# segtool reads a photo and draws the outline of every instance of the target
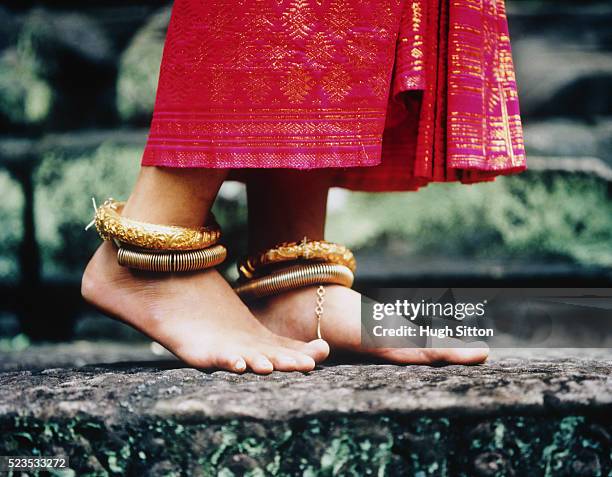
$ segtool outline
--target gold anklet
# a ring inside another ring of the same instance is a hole
[[[236,285],[234,289],[241,299],[249,301],[303,287],[324,284],[334,284],[351,287],[354,279],[353,273],[347,266],[328,263],[311,263],[313,264],[296,265],[273,272],[266,276],[249,280]]]
[[[157,272],[180,272],[197,271],[216,266],[225,260],[227,253],[226,248],[222,245],[216,245],[205,249],[180,252],[153,252],[145,250],[136,250],[123,247],[119,247],[117,254],[117,258],[119,265],[139,270]]]
[[[323,241],[309,241],[305,238],[300,242],[283,243],[273,248],[248,258],[239,264],[239,273],[241,277],[234,288],[239,297],[245,301],[250,301],[308,286],[318,285],[316,292],[316,303],[314,311],[316,322],[316,337],[322,340],[321,325],[324,311],[325,289],[324,284],[334,284],[349,287],[353,285],[356,262],[353,254],[346,246]],[[271,270],[277,264],[286,264],[284,268]]]
[[[286,262],[303,260],[310,261],[317,261],[342,265],[348,268],[354,273],[356,269],[356,262],[353,254],[350,249],[342,245],[325,241],[310,241],[305,238],[299,242],[290,242],[282,243],[272,248],[244,259],[238,266],[240,276],[249,279],[255,277],[260,271],[270,265]]]
[[[203,227],[191,228],[169,225],[157,225],[125,218],[120,215],[125,203],[116,201],[109,198],[102,206],[96,208],[94,222],[100,236],[105,240],[112,240],[135,247],[149,250],[164,251],[182,251],[201,250],[216,244],[221,236],[221,231],[213,216],[210,216],[210,225]]]
[[[216,266],[223,262],[228,254],[225,247],[217,243],[221,236],[221,230],[211,214],[211,226],[196,228],[190,228],[168,225],[159,225],[141,222],[121,217],[124,203],[109,199],[100,207],[96,206],[95,200],[92,199],[95,211],[94,221],[87,226],[86,230],[94,224],[102,239],[112,241],[117,248],[117,260],[119,265],[139,270],[155,272],[182,272],[197,271]]]

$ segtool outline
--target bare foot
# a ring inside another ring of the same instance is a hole
[[[241,373],[248,368],[257,373],[267,374],[274,370],[287,371],[310,371],[315,367],[315,363],[325,359],[330,351],[326,341],[316,340],[306,343],[275,335],[259,323],[216,270],[184,274],[156,274],[132,271],[117,264],[115,248],[108,242],[104,242],[96,252],[86,268],[82,283],[82,295],[90,303],[105,313],[134,327],[162,345],[189,365],[200,368],[219,368]]]
[[[488,348],[379,348],[365,349],[361,347],[361,320],[360,315],[361,295],[355,291],[341,286],[326,286],[324,313],[321,324],[321,335],[329,344],[333,353],[355,353],[369,356],[396,364],[476,364],[484,362],[488,356]],[[316,287],[308,287],[292,291],[257,302],[256,306],[252,306],[251,310],[260,321],[274,333],[299,340],[309,340],[316,336],[316,323],[314,313],[316,298]]]

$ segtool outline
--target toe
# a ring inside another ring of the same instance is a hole
[[[215,363],[215,367],[229,371],[238,373],[242,373],[246,370],[247,366],[245,359],[238,354],[227,353],[229,354],[224,354],[216,358]]]
[[[294,351],[290,349],[286,349],[287,354],[288,354],[294,359],[297,364],[296,369],[297,371],[306,372],[313,370],[315,368],[316,364],[315,360],[309,355],[302,352]]]
[[[275,370],[288,372],[298,370],[298,362],[289,353],[282,350],[277,351],[271,351],[266,353],[268,358],[273,365]]]
[[[272,349],[267,354],[267,355],[274,365],[274,370],[285,371],[298,371],[305,372],[310,371],[315,368],[316,364],[312,357],[288,348]]]
[[[376,357],[394,364],[413,364],[417,365],[432,364],[437,361],[432,359],[430,354],[427,353],[431,350],[422,349],[404,348],[379,348],[377,349],[372,349],[364,350],[365,353],[370,354]]]
[[[307,343],[300,341],[287,338],[283,338],[281,342],[283,346],[307,355],[311,357],[316,363],[320,362],[326,359],[330,352],[329,344],[325,340],[319,339],[314,340]]]
[[[174,349],[174,354],[182,361],[189,366],[199,369],[210,369],[216,367],[216,360],[214,356],[200,348],[189,346],[181,346]]]
[[[275,369],[272,363],[263,353],[253,353],[245,357],[246,362],[248,367],[254,372],[260,374],[267,374],[271,373]]]
[[[464,342],[460,340],[448,338],[442,339],[435,338],[432,342],[433,347],[429,351],[432,357],[437,359],[438,362],[442,362],[450,364],[466,364],[464,365],[478,364],[486,361],[489,353],[489,348],[486,342],[481,341],[469,342]]]
[[[465,365],[478,364],[486,361],[488,354],[488,348],[476,347],[474,348],[402,348],[368,350],[374,355],[385,360],[398,364],[414,364],[421,365],[444,364],[460,364]]]
[[[329,344],[325,340],[321,339],[316,339],[302,346],[300,350],[310,356],[314,361],[318,363],[323,361],[329,356],[330,350]]]
[[[489,353],[488,347],[473,347],[467,348],[454,348],[446,349],[446,357],[445,361],[451,364],[464,364],[466,365],[483,363],[487,360]]]

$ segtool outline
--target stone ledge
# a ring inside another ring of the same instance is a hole
[[[478,416],[508,413],[590,412],[612,410],[611,374],[612,359],[601,361],[585,358],[538,358],[534,351],[529,359],[524,352],[516,357],[493,357],[487,365],[469,367],[461,366],[444,367],[373,365],[369,364],[325,365],[311,373],[274,373],[267,377],[248,373],[241,376],[226,372],[205,372],[187,368],[172,360],[96,364],[73,368],[56,367],[40,370],[9,371],[0,375],[0,415],[27,416],[39,419],[70,418],[77,414],[115,424],[123,420],[129,414],[182,421],[241,418],[280,421],[289,419],[318,417],[326,415],[435,414]]]
[[[608,350],[495,350],[489,364],[472,367],[407,367],[362,364],[326,365],[311,373],[275,373],[265,377],[248,374],[239,376],[224,372],[204,372],[181,367],[177,361],[156,358],[146,346],[79,344],[33,348],[23,352],[0,355],[4,370],[0,375],[0,425],[5,432],[0,440],[0,454],[68,453],[77,475],[301,475],[526,475],[608,475],[610,464],[612,353]],[[109,364],[98,364],[105,355]]]

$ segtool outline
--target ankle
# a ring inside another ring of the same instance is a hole
[[[200,203],[194,208],[185,207],[173,202],[164,202],[148,199],[146,200],[133,194],[127,200],[121,215],[127,218],[138,221],[162,225],[171,225],[185,227],[200,227],[209,221],[212,202],[208,203]]]
[[[220,187],[227,174],[226,170],[164,168],[154,167],[143,167],[132,192],[123,211],[123,215],[132,219],[157,224],[196,227],[202,226],[208,219],[209,214]]]

